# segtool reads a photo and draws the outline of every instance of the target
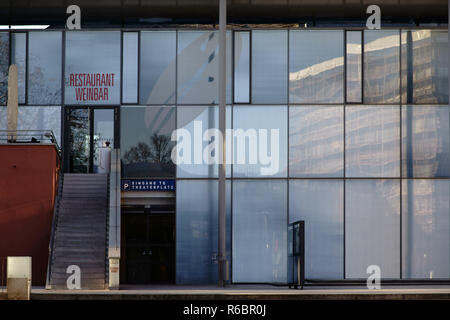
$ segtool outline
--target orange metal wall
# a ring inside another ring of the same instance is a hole
[[[33,285],[44,286],[45,282],[48,258],[48,249],[50,237],[55,193],[57,188],[57,177],[60,165],[59,156],[54,145],[24,145],[0,145],[0,257],[11,256],[32,256],[32,279]]]

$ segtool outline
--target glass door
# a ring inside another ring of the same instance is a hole
[[[118,117],[118,108],[82,107],[66,107],[65,124],[65,141],[64,145],[65,167],[65,172],[76,173],[97,173],[98,163],[98,149],[108,145],[112,148],[117,147]]]

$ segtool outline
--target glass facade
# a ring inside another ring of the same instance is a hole
[[[306,278],[320,280],[366,279],[368,265],[380,265],[383,279],[450,279],[449,147],[448,64],[448,35],[446,30],[392,29],[355,31],[336,28],[332,30],[262,29],[229,30],[227,34],[227,128],[235,130],[227,138],[227,154],[234,164],[227,164],[228,255],[232,282],[262,282],[285,283],[287,279],[287,223],[301,219],[306,221]],[[214,283],[217,279],[215,256],[217,252],[217,164],[204,163],[203,156],[216,141],[204,131],[218,128],[218,32],[214,30],[171,29],[151,31],[0,31],[0,79],[0,130],[7,129],[6,110],[8,64],[17,63],[19,71],[19,130],[52,129],[60,143],[68,133],[61,131],[65,109],[78,104],[79,120],[88,116],[87,107],[116,107],[121,112],[117,116],[122,179],[176,179],[176,283]],[[192,164],[183,163],[176,165],[170,160],[175,142],[171,138],[175,128],[189,134],[194,152],[189,157]],[[79,149],[87,149],[88,128],[80,124]],[[108,117],[105,139],[112,139],[115,115],[110,109]],[[203,138],[201,143],[193,143],[196,136]]]

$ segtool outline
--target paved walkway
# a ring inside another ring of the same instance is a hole
[[[70,300],[74,299],[93,300],[188,300],[234,300],[239,299],[246,300],[250,299],[265,300],[296,300],[313,299],[318,300],[327,299],[350,300],[359,299],[377,300],[392,299],[399,300],[422,299],[450,299],[450,285],[420,285],[384,286],[379,290],[369,290],[363,286],[331,286],[327,287],[309,286],[301,290],[287,289],[287,287],[279,287],[267,285],[231,285],[221,289],[216,286],[185,286],[181,285],[173,286],[158,286],[122,286],[120,290],[98,290],[94,291],[86,290],[46,290],[42,288],[33,288],[31,296],[32,300]]]

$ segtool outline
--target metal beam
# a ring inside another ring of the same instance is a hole
[[[219,11],[219,129],[222,134],[222,142],[219,147],[221,150],[221,157],[219,167],[218,208],[218,276],[218,286],[225,286],[225,278],[226,272],[225,268],[226,264],[226,0],[220,0]]]

